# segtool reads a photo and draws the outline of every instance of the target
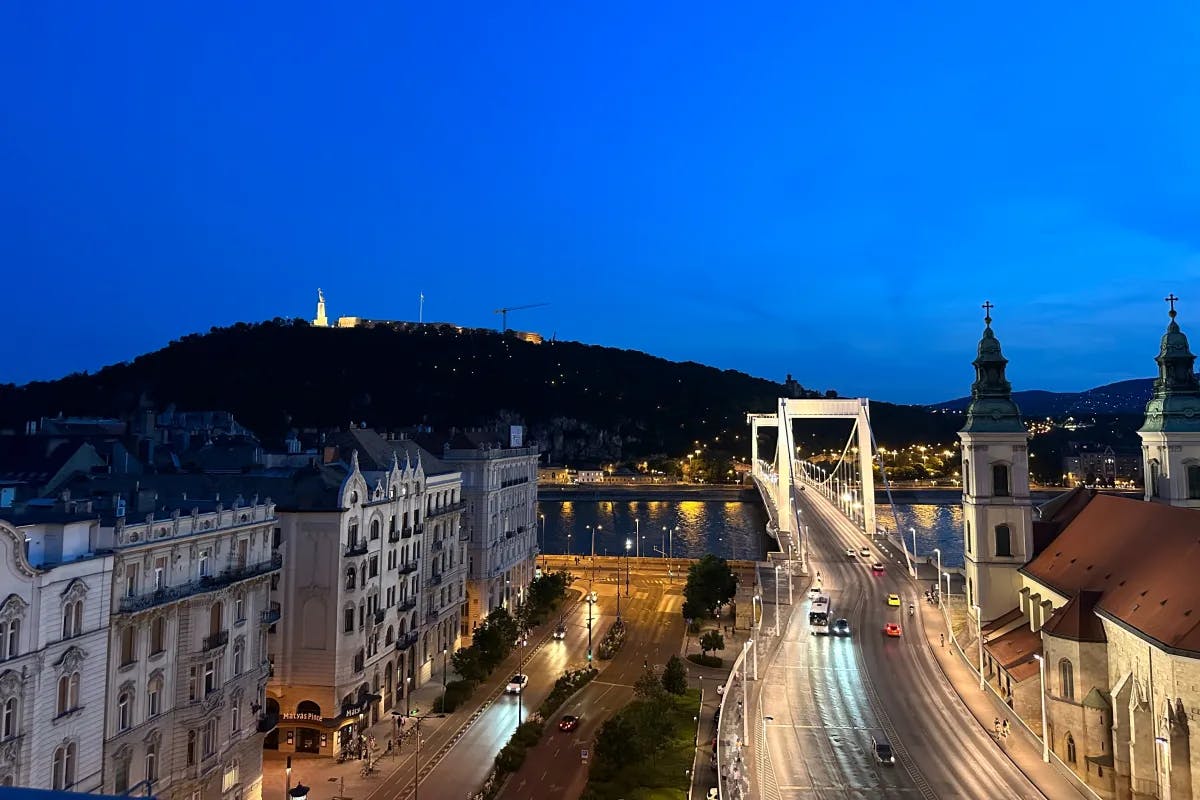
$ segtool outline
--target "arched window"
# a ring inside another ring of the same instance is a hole
[[[1010,527],[1004,523],[995,527],[995,552],[997,556],[1012,556],[1011,533]]]
[[[356,585],[356,569],[351,565],[346,571],[345,589],[348,591],[354,590]]]
[[[82,631],[83,601],[78,599],[77,601],[69,602],[63,606],[62,627],[62,638],[65,639],[80,635]]]
[[[344,625],[343,627],[344,633],[350,633],[354,631],[355,610],[353,606],[347,606],[344,610]]]
[[[191,766],[195,765],[197,758],[196,744],[197,742],[197,735],[195,730],[189,730],[187,735],[186,758],[186,765]]]
[[[321,707],[315,701],[306,700],[300,702],[297,706],[297,714],[311,714],[319,716],[321,715]]]
[[[1066,700],[1074,700],[1073,666],[1070,660],[1064,658],[1059,662],[1060,680],[1060,696]]]
[[[151,679],[148,684],[147,691],[147,716],[152,717],[157,716],[161,711],[162,684],[162,680],[156,677]]]
[[[377,519],[371,522],[370,527],[370,539],[375,540],[380,538],[381,525],[379,520]]]
[[[970,474],[970,464],[969,460],[964,459],[962,470],[964,494],[970,494],[971,490]]]
[[[1161,470],[1160,464],[1156,459],[1151,459],[1149,463],[1150,471],[1149,479],[1150,479],[1151,496],[1157,497],[1161,496],[1160,490],[1161,488],[1160,484]]]
[[[18,716],[19,706],[17,698],[11,697],[5,701],[3,709],[2,720],[0,720],[0,731],[3,739],[7,739],[17,735],[19,723]]]
[[[389,625],[386,631],[385,636],[385,644],[390,646],[393,642],[394,638],[394,630],[393,626]]]
[[[19,655],[20,619],[12,619],[6,623],[0,624],[0,660],[12,659]]]
[[[124,731],[129,729],[132,724],[132,696],[127,692],[123,692],[119,695],[118,702],[118,713],[117,717],[118,731]]]
[[[1200,499],[1200,465],[1194,464],[1190,464],[1187,468],[1188,490],[1188,499]]]
[[[992,468],[993,482],[993,495],[997,497],[1005,497],[1010,495],[1009,474],[1008,466],[1004,464],[993,464]]]
[[[80,676],[79,672],[61,675],[58,684],[58,688],[56,708],[56,715],[63,715],[79,707],[79,694]]]
[[[1071,764],[1075,764],[1077,761],[1076,745],[1072,734],[1068,732],[1065,738],[1066,761]]]
[[[145,779],[147,783],[154,783],[158,778],[157,744],[153,743],[148,744],[145,759]]]
[[[75,781],[76,744],[72,741],[57,748],[54,752],[52,764],[52,789],[61,790],[69,789]]]

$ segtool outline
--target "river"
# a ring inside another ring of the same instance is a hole
[[[596,553],[609,555],[623,551],[626,538],[633,540],[636,519],[642,539],[642,556],[656,556],[655,548],[673,549],[676,556],[697,558],[708,552],[726,558],[760,560],[773,543],[765,534],[766,516],[760,502],[708,500],[543,500],[539,502],[539,513],[545,516],[545,551],[553,554],[590,553],[591,543],[589,525],[600,527],[596,537]],[[910,528],[916,528],[918,556],[929,555],[935,547],[941,548],[944,565],[954,567],[963,565],[962,512],[959,503],[897,503],[899,529],[906,531],[906,542],[911,546]],[[879,525],[889,528],[897,527],[889,506],[881,503],[877,508]],[[664,539],[663,526],[676,529],[671,543]],[[632,552],[636,556],[636,541]]]

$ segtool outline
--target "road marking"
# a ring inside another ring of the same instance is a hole
[[[612,687],[633,688],[633,686],[631,685],[619,683],[605,682],[593,679],[591,683],[595,685],[609,686]]]

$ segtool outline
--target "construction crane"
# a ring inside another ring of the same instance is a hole
[[[494,313],[502,314],[502,332],[508,330],[507,325],[507,313],[511,311],[530,309],[550,305],[547,303],[536,303],[512,307],[507,307],[494,310]]]

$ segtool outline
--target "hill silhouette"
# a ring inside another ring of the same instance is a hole
[[[497,332],[429,326],[396,329],[385,327],[342,329],[315,328],[300,320],[276,320],[255,324],[242,323],[184,337],[155,352],[90,373],[76,373],[57,380],[0,386],[0,426],[19,431],[27,420],[59,414],[130,417],[146,399],[159,410],[172,403],[181,410],[226,409],[269,444],[279,444],[290,430],[316,430],[365,423],[382,430],[425,424],[438,429],[524,422],[533,438],[548,445],[554,461],[680,455],[696,441],[727,437],[719,446],[748,456],[746,412],[772,412],[785,386],[768,380],[690,362],[676,363],[639,352],[562,341],[533,344]],[[894,446],[915,441],[950,441],[961,420],[919,407],[871,403],[877,438]],[[846,423],[822,423],[805,430],[809,447],[840,446],[847,436]]]

